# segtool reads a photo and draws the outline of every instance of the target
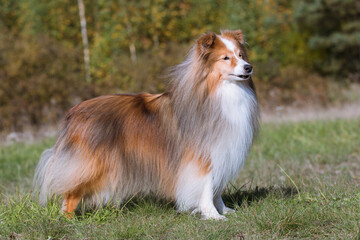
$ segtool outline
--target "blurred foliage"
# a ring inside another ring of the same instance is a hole
[[[29,39],[25,37],[13,37],[10,33],[1,39],[0,56],[0,121],[0,130],[10,126],[17,130],[21,130],[24,125],[37,125],[49,122],[53,122],[62,117],[63,112],[77,101],[76,97],[79,93],[82,97],[90,96],[91,91],[90,86],[85,86],[80,68],[81,64],[81,54],[75,49],[67,49],[57,42],[47,36],[38,36],[35,38]]]
[[[320,0],[312,1],[290,0],[201,0],[151,0],[147,1],[107,0],[91,0],[85,1],[88,36],[89,40],[92,82],[86,84],[84,70],[80,24],[77,2],[73,0],[50,1],[44,0],[0,0],[0,130],[21,130],[24,126],[51,123],[62,117],[65,110],[82,100],[107,93],[147,91],[156,92],[164,90],[167,81],[161,77],[167,67],[180,63],[197,37],[207,31],[219,32],[220,29],[242,29],[245,35],[251,63],[255,66],[255,80],[259,90],[260,99],[266,99],[263,103],[270,104],[298,104],[310,98],[322,103],[326,103],[327,82],[330,77],[340,81],[348,80],[360,81],[360,3],[356,0]]]
[[[357,80],[359,80],[360,64],[360,1],[350,0],[331,0],[301,1],[297,0],[294,14],[295,20],[300,31],[304,32],[308,37],[308,45],[311,51],[311,63],[315,69],[324,74],[331,74],[338,77],[350,75],[353,79],[357,73]]]

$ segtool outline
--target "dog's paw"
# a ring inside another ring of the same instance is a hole
[[[223,214],[230,214],[235,213],[235,210],[231,208],[225,207],[223,211]]]
[[[202,212],[200,210],[199,208],[195,208],[191,213],[190,215],[195,215]]]
[[[208,214],[202,214],[201,216],[201,220],[220,220],[227,221],[227,218],[225,216],[218,214],[210,214],[212,215]]]

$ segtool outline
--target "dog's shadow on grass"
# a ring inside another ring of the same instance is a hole
[[[228,188],[222,195],[223,200],[226,206],[233,208],[239,207],[245,204],[250,205],[255,202],[257,202],[270,196],[274,196],[277,198],[290,198],[298,195],[297,188],[292,188],[287,186],[279,187],[269,186],[271,187],[260,187],[256,186],[255,188],[246,190],[242,189],[237,189],[234,187]],[[136,196],[130,199],[126,202],[115,208],[122,212],[130,212],[142,207],[146,205],[168,210],[175,209],[175,203],[173,202],[150,195],[146,196]],[[91,208],[83,209],[81,207],[77,209],[76,214],[78,216],[84,215],[86,213],[94,214],[99,209],[95,208]],[[112,209],[114,208],[111,204],[100,208],[105,208]]]
[[[240,189],[237,189],[234,187],[228,189],[223,193],[222,197],[225,204],[230,207],[234,207],[243,205],[245,203],[249,205],[255,202],[257,202],[270,196],[275,196],[279,198],[289,198],[298,195],[298,192],[296,188],[286,186],[278,187],[271,186],[269,187],[259,187],[257,186],[253,189],[244,190]]]

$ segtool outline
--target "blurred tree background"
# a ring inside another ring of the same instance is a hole
[[[45,0],[0,0],[0,131],[20,131],[25,127],[53,123],[62,118],[65,111],[80,101],[102,94],[145,91],[152,92],[164,91],[167,80],[161,77],[167,67],[180,63],[197,37],[208,31],[219,32],[220,29],[242,29],[245,35],[251,63],[255,66],[255,80],[258,87],[260,101],[264,107],[280,105],[304,105],[310,100],[320,104],[326,104],[332,100],[329,91],[329,83],[360,83],[360,1],[356,0],[182,0],[149,0],[145,1],[111,0],[84,0],[90,56],[90,66],[91,82],[85,80],[85,73],[82,38],[78,4],[76,0],[49,1]]]

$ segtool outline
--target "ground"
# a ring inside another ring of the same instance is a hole
[[[60,213],[60,204],[56,200],[43,207],[38,205],[36,199],[31,193],[31,187],[34,169],[42,151],[54,143],[55,138],[48,138],[32,143],[17,143],[0,147],[0,239],[185,239],[360,239],[360,117],[352,117],[348,119],[317,120],[312,118],[299,121],[268,121],[262,124],[261,130],[243,170],[223,195],[226,204],[236,209],[235,213],[227,216],[228,221],[201,221],[198,216],[177,213],[172,203],[150,197],[135,197],[116,209],[110,206],[101,209],[88,211],[79,210],[74,219],[68,219]]]

